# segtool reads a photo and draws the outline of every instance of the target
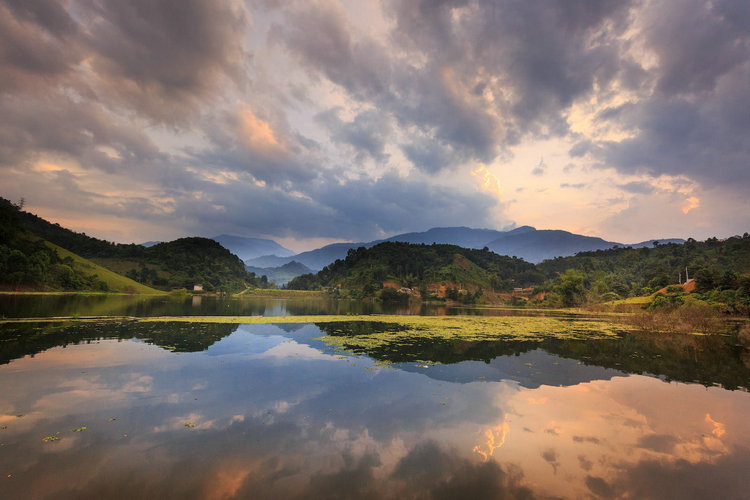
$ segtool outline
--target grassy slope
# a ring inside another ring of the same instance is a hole
[[[106,282],[110,290],[116,292],[131,292],[142,294],[160,294],[164,293],[139,283],[126,277],[120,275],[95,263],[50,242],[44,242],[51,248],[56,251],[60,258],[70,257],[74,262],[75,266],[87,273],[96,274],[100,280]]]

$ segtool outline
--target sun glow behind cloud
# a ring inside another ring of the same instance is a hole
[[[497,177],[488,170],[486,166],[481,165],[470,172],[472,176],[477,179],[481,191],[486,192],[494,196],[499,202],[502,198],[503,190]]]

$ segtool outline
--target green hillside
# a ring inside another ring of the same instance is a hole
[[[0,284],[7,289],[93,290],[102,291],[118,291],[140,284],[142,293],[153,293],[153,288],[165,291],[176,288],[192,289],[195,284],[202,285],[205,291],[239,292],[250,286],[257,286],[257,280],[254,274],[247,272],[242,261],[215,241],[205,238],[184,238],[148,247],[131,244],[117,244],[94,238],[82,233],[77,233],[24,211],[7,200],[0,198],[0,253]],[[55,253],[40,241],[45,240],[71,253],[62,258],[75,262],[73,255],[88,261],[86,265],[75,266],[59,263]],[[93,276],[94,268],[98,270],[97,279]],[[109,269],[105,274],[103,268]]]
[[[20,208],[0,198],[0,289],[6,290],[55,291],[85,291],[147,293],[160,293],[155,290],[112,272],[69,251],[46,241],[23,228]]]
[[[350,250],[346,258],[338,260],[316,274],[301,275],[289,282],[288,288],[310,290],[324,288],[339,290],[353,296],[380,296],[384,298],[397,298],[398,289],[404,287],[423,298],[446,295],[450,298],[472,298],[481,296],[483,292],[511,290],[515,287],[532,285],[543,281],[543,276],[534,269],[534,265],[517,258],[497,255],[487,250],[467,249],[452,245],[436,244],[429,245],[394,242],[385,242],[368,249],[362,247]]]
[[[44,242],[55,251],[62,260],[70,259],[73,263],[74,268],[79,270],[84,273],[95,276],[107,285],[106,290],[112,292],[116,292],[146,294],[158,294],[165,293],[137,282],[129,278],[116,273],[89,260],[75,254],[50,242]]]
[[[627,302],[637,306],[678,306],[686,302],[686,291],[676,286],[663,297],[655,299],[650,295],[670,285],[685,280],[685,267],[694,283],[688,290],[694,290],[690,300],[697,300],[720,307],[729,312],[743,313],[750,309],[750,234],[721,240],[711,238],[701,243],[692,239],[683,244],[670,243],[635,249],[629,247],[580,253],[575,256],[548,260],[536,265],[514,258],[500,256],[486,249],[472,250],[450,245],[417,245],[405,243],[383,243],[368,249],[363,247],[350,250],[346,258],[338,260],[316,274],[302,275],[290,281],[287,287],[291,289],[314,290],[326,289],[335,294],[356,297],[380,297],[386,299],[404,299],[410,296],[425,298],[444,297],[460,300],[512,301],[518,303],[532,300],[539,305],[568,307],[641,297]]]
[[[703,242],[690,239],[683,244],[667,244],[635,249],[629,247],[579,253],[575,256],[548,260],[537,265],[537,269],[547,278],[547,291],[555,291],[554,285],[559,285],[563,276],[569,281],[577,281],[582,294],[579,301],[594,302],[649,295],[667,286],[686,280],[686,268],[689,279],[695,279],[695,291],[719,302],[732,303],[750,293],[750,236],[746,233],[742,236],[737,236],[721,240],[710,238]]]

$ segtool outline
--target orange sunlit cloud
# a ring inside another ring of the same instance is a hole
[[[682,211],[684,214],[688,214],[692,210],[696,208],[700,207],[700,199],[694,196],[690,196],[692,197],[687,198],[683,204]]]
[[[482,191],[492,194],[500,201],[503,191],[498,178],[488,170],[486,166],[481,165],[472,171],[471,170],[471,175],[477,178]]]
[[[274,131],[269,123],[259,118],[251,109],[246,107],[240,111],[240,139],[250,148],[254,150],[270,153],[283,149]]]

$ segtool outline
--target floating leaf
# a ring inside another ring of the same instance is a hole
[[[195,427],[195,424],[189,422],[184,424],[185,427],[191,428]]]
[[[116,418],[112,417],[113,418],[109,418],[108,421],[108,422],[112,422],[116,421]]]
[[[55,436],[48,436],[42,439],[43,442],[50,442],[55,441],[60,439],[59,437]]]
[[[87,430],[87,427],[85,426],[81,427],[75,429],[72,429],[71,432],[81,432]]]

